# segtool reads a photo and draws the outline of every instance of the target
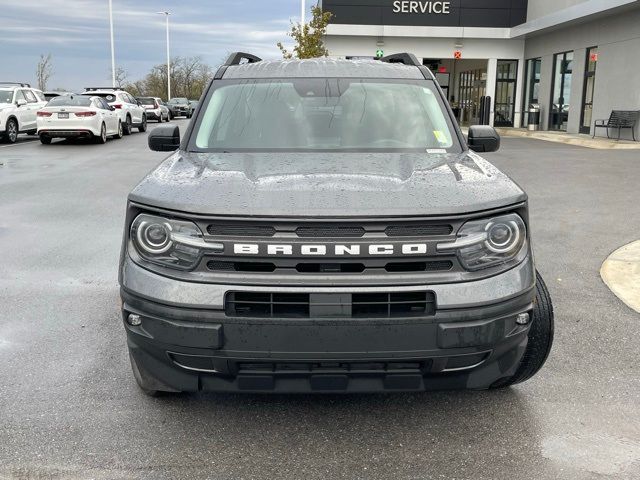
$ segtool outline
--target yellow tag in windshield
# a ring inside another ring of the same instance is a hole
[[[447,144],[448,142],[446,135],[441,131],[437,130],[433,131],[435,137],[438,142],[442,144]]]

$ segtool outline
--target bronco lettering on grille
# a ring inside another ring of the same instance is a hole
[[[411,244],[370,244],[366,245],[358,244],[339,244],[330,246],[319,244],[302,244],[297,246],[290,244],[234,244],[234,254],[239,255],[261,255],[276,256],[280,255],[321,256],[353,256],[368,255],[372,256],[381,255],[426,255],[428,250],[426,243],[413,243]]]

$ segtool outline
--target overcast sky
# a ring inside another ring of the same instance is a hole
[[[290,20],[299,21],[301,0],[113,0],[116,65],[125,68],[131,81],[143,77],[153,65],[166,61],[166,50],[164,16],[153,13],[166,10],[172,13],[170,18],[171,56],[202,56],[204,61],[212,65],[218,65],[228,52],[239,50],[253,53],[265,58],[276,58],[280,54],[275,45],[279,41],[286,41]],[[48,89],[61,88],[75,90],[91,85],[110,85],[110,53],[108,11],[108,0],[0,0],[0,81],[25,81],[35,84],[35,70],[40,54],[52,53],[53,59],[53,74]]]

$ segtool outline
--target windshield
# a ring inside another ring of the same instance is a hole
[[[185,98],[173,98],[168,102],[171,103],[177,104],[179,103],[181,104],[188,103],[188,100]]]
[[[430,81],[392,80],[328,79],[296,78],[298,79],[230,81],[216,89],[203,103],[204,112],[195,128],[195,142],[191,147],[198,151],[250,151],[254,150],[335,151],[423,151],[433,149],[448,151],[461,151],[435,85]]]
[[[10,103],[12,102],[13,94],[13,90],[0,90],[0,103]]]
[[[87,96],[78,95],[76,96],[60,96],[52,98],[47,105],[47,107],[56,106],[91,106],[91,98]]]

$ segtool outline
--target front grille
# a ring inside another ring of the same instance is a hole
[[[435,314],[436,302],[434,292],[386,292],[364,293],[291,293],[247,292],[228,292],[225,301],[225,314],[230,317],[287,318],[385,318],[427,316]]]
[[[436,224],[430,225],[424,224],[426,225],[400,225],[390,226],[385,229],[386,235],[390,237],[406,237],[429,236],[435,236],[450,235],[453,230],[453,226],[446,224]]]
[[[328,238],[361,237],[365,235],[365,230],[363,227],[353,226],[342,226],[320,225],[312,226],[299,227],[295,230],[298,237],[303,237]]]
[[[261,237],[273,237],[277,230],[272,226],[268,226],[237,224],[221,224],[217,223],[215,224],[208,225],[207,230],[208,234],[214,236]]]

